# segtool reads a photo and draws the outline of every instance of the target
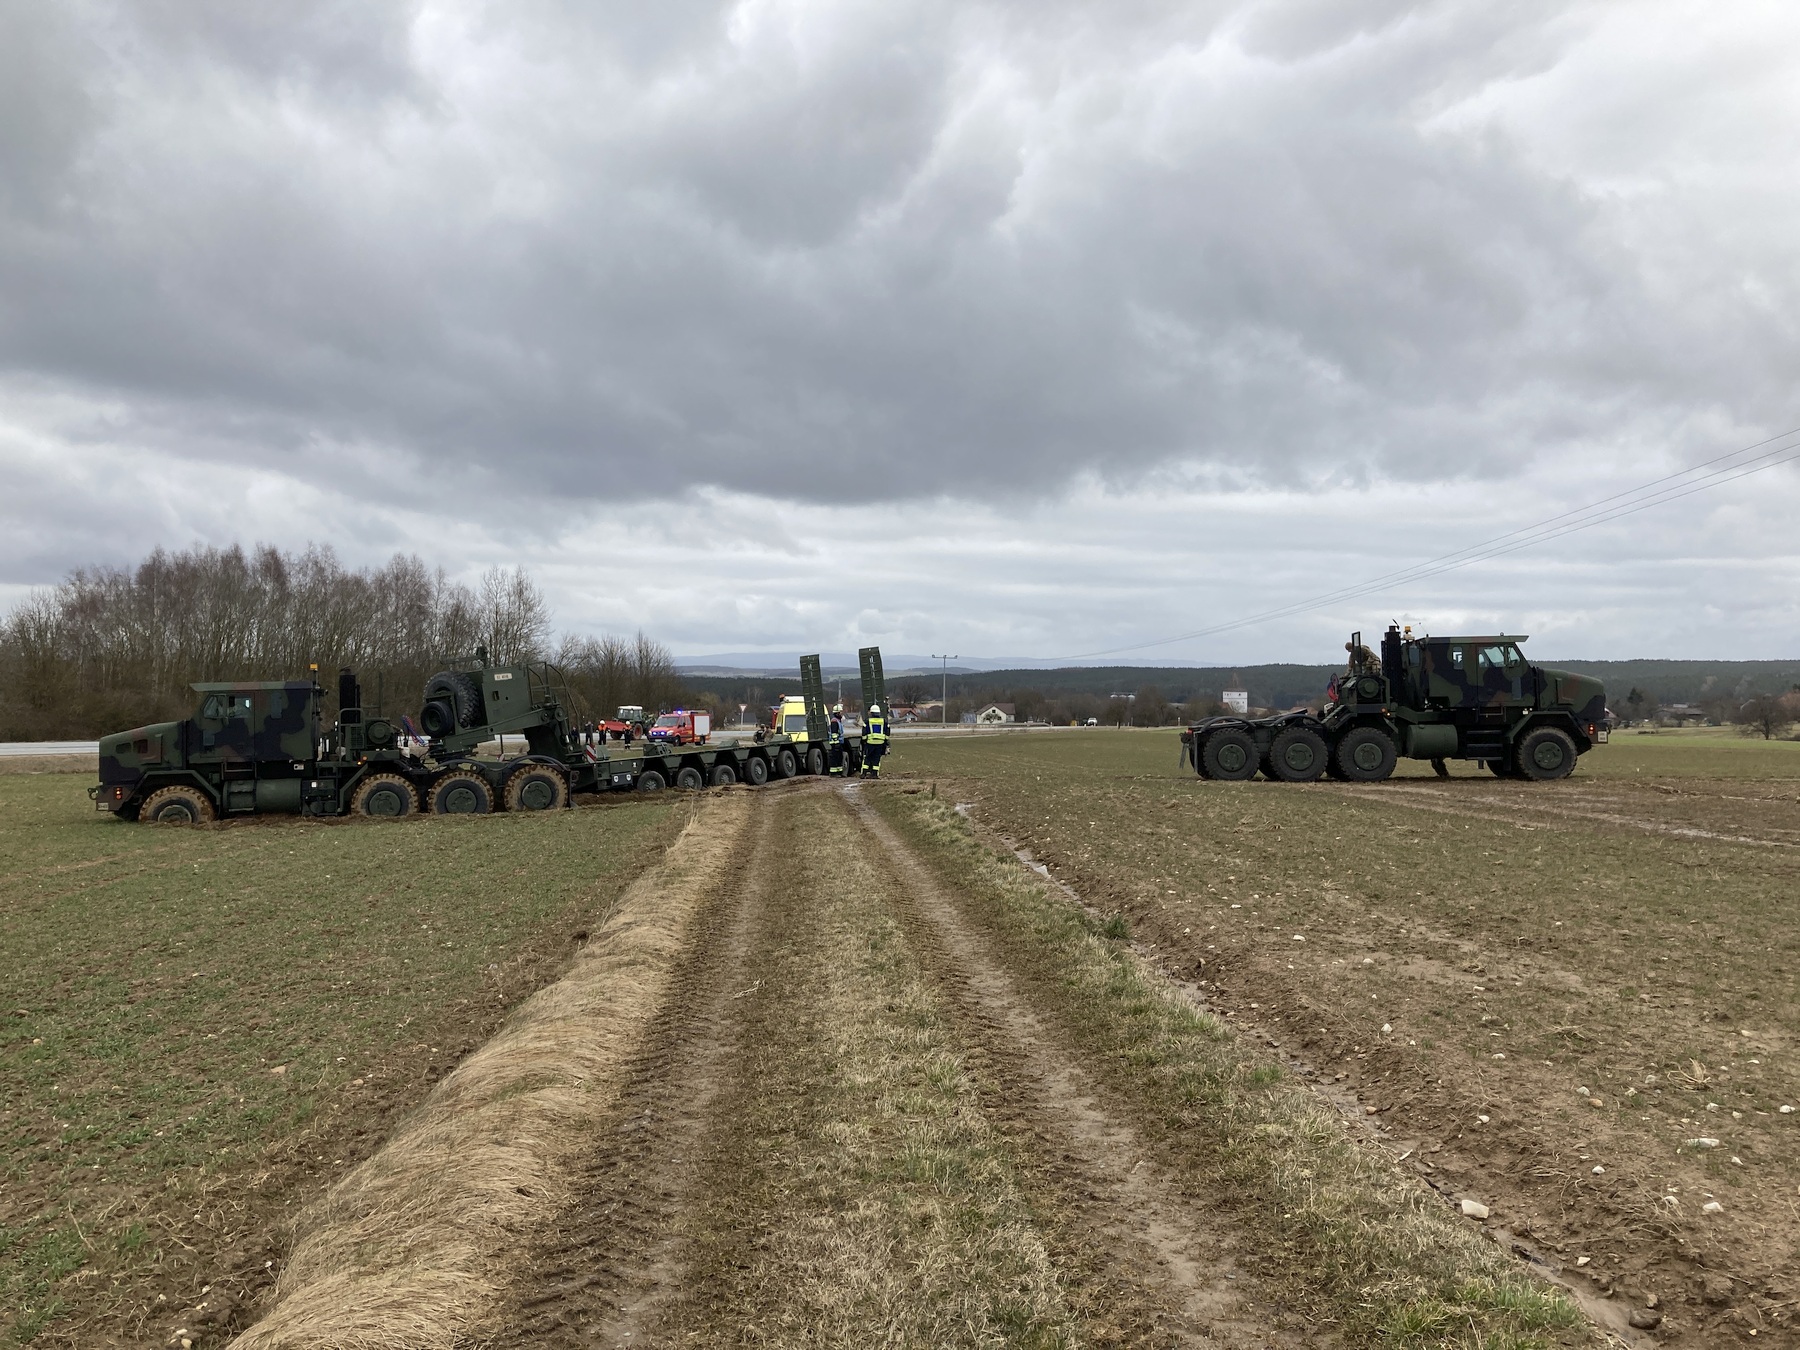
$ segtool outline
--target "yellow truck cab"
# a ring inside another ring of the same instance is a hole
[[[806,707],[804,698],[796,695],[784,696],[774,712],[773,731],[791,736],[795,741],[804,741],[808,739]]]

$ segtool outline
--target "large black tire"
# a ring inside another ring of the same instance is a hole
[[[744,779],[752,786],[760,786],[765,784],[770,776],[770,767],[767,760],[756,754],[752,754],[744,764]]]
[[[432,786],[429,795],[430,810],[434,815],[457,814],[489,814],[493,808],[493,793],[486,780],[477,773],[453,772],[440,777]]]
[[[505,782],[503,798],[507,811],[557,810],[566,806],[569,799],[568,781],[562,772],[548,765],[531,763],[514,770]]]
[[[778,777],[785,780],[795,777],[799,771],[799,763],[798,758],[792,750],[787,748],[782,748],[778,753],[775,760],[775,771]]]
[[[1566,777],[1572,772],[1578,756],[1573,738],[1559,728],[1545,726],[1530,730],[1518,742],[1514,763],[1519,776],[1536,781],[1549,781]]]
[[[675,787],[680,790],[697,791],[705,787],[706,779],[700,768],[688,764],[677,771],[674,781]]]
[[[663,790],[666,784],[661,772],[650,770],[640,774],[637,784],[637,790],[644,792],[655,792]]]
[[[1270,776],[1286,782],[1314,782],[1324,773],[1329,760],[1329,753],[1325,741],[1316,731],[1304,726],[1291,726],[1276,734],[1271,744],[1268,760]]]
[[[430,736],[442,736],[476,725],[482,718],[482,705],[480,689],[474,678],[466,672],[444,671],[433,675],[425,684],[422,695],[421,728]],[[454,726],[442,726],[432,704],[447,705],[454,718]]]
[[[1360,782],[1382,781],[1392,775],[1397,762],[1397,748],[1391,736],[1378,727],[1363,725],[1350,728],[1337,741],[1332,753],[1332,762],[1346,780]]]
[[[353,814],[375,818],[397,818],[412,815],[420,809],[417,790],[405,779],[395,774],[376,774],[364,779],[356,788],[351,798],[350,809]]]
[[[712,772],[711,779],[712,785],[718,787],[734,785],[739,779],[736,770],[728,763],[721,762],[716,764]]]
[[[808,750],[806,757],[807,772],[812,775],[823,775],[826,771],[826,757],[824,749],[819,747],[814,747]]]
[[[194,787],[178,785],[161,788],[151,794],[144,803],[139,814],[139,821],[163,824],[196,824],[210,822],[215,819],[215,811],[212,803],[205,793]]]
[[[1519,776],[1517,772],[1506,758],[1484,760],[1487,769],[1498,777],[1504,779],[1513,779]]]
[[[1252,736],[1242,728],[1228,727],[1207,734],[1201,748],[1201,755],[1207,777],[1225,781],[1242,781],[1253,777],[1259,768],[1260,759]]]

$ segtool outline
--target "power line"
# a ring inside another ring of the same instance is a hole
[[[1061,658],[1071,660],[1113,655],[1170,645],[1293,616],[1506,555],[1793,462],[1800,461],[1800,427],[1715,457],[1456,551],[1349,586],[1232,621],[1172,637]]]

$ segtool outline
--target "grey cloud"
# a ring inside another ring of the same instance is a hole
[[[1582,8],[1435,3],[896,4],[884,6],[267,4],[162,2],[137,7],[16,7],[25,79],[1,94],[0,366],[121,410],[105,433],[192,463],[287,466],[299,455],[346,492],[532,519],[544,503],[654,498],[705,483],[808,501],[934,493],[971,475],[1017,491],[1054,492],[1083,472],[1127,483],[1169,461],[1219,465],[1245,483],[1507,475],[1532,455],[1640,433],[1680,443],[1700,412],[1739,426],[1778,416],[1795,354],[1791,275],[1757,255],[1721,262],[1664,231],[1655,195],[1630,201],[1547,167],[1502,126],[1448,126],[1435,120],[1492,90],[1551,72],[1584,30]]]

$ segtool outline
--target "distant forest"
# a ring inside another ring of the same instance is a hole
[[[235,548],[156,552],[135,567],[80,568],[59,585],[35,593],[0,620],[0,740],[83,739],[191,712],[190,682],[232,679],[298,679],[316,662],[329,704],[340,665],[358,670],[367,703],[379,700],[390,715],[415,710],[427,676],[484,645],[494,662],[552,659],[568,677],[579,720],[609,714],[621,704],[710,707],[722,725],[738,721],[740,704],[755,722],[784,694],[798,692],[798,677],[682,675],[664,646],[645,635],[552,638],[551,614],[543,597],[523,570],[493,569],[471,588],[405,554],[374,568],[347,569],[329,549]],[[1011,704],[1018,719],[1164,725],[1221,711],[1223,690],[1244,688],[1257,708],[1285,708],[1318,702],[1336,665],[1273,664],[1236,667],[1085,667],[950,673],[947,721],[992,702]],[[1684,703],[1727,722],[1756,694],[1784,694],[1800,686],[1800,661],[1545,661],[1602,679],[1616,715],[1635,720]],[[938,700],[939,676],[898,674],[890,680],[890,699],[905,705]],[[843,684],[846,705],[861,697],[854,673]]]
[[[365,702],[395,715],[417,710],[423,682],[436,670],[483,645],[496,663],[553,658],[563,667],[584,717],[628,703],[674,707],[687,695],[667,648],[646,637],[566,638],[552,649],[549,607],[524,571],[493,569],[473,588],[454,582],[410,556],[398,555],[381,567],[345,568],[328,548],[243,550],[235,548],[154,553],[135,568],[84,568],[15,607],[0,624],[0,740],[90,739],[107,732],[190,715],[194,699],[187,685],[198,681],[304,679],[315,662],[331,708],[338,667],[351,666],[361,677]]]

